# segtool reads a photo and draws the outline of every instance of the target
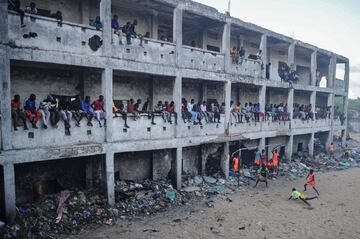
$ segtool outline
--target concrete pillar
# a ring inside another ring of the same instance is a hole
[[[311,85],[314,86],[316,85],[316,79],[317,63],[317,50],[315,50],[311,55]]]
[[[103,55],[108,56],[112,55],[111,54],[111,38],[112,40],[111,20],[112,16],[111,11],[111,0],[101,0],[100,3],[100,18],[103,26],[102,30],[103,50]]]
[[[261,37],[260,46],[260,50],[262,50],[262,61],[264,65],[264,68],[265,69],[265,67],[268,63],[268,59],[267,44],[267,35],[265,34],[264,33]],[[262,71],[262,78],[265,78],[266,71],[264,70]]]
[[[331,109],[330,120],[329,118],[331,128],[331,132],[332,134],[334,123],[334,95],[333,93],[329,93],[328,96],[328,106],[332,106]]]
[[[309,152],[309,154],[312,158],[314,155],[314,145],[315,133],[311,133],[310,136],[309,144],[308,146]]]
[[[178,123],[176,126],[176,130],[175,134],[177,138],[182,130],[183,122],[181,119],[181,111],[182,101],[181,103],[182,97],[182,77],[180,72],[178,71],[176,76],[174,80],[173,89],[173,100],[175,104],[175,106],[174,110],[176,113],[178,117]]]
[[[330,59],[329,68],[328,77],[327,88],[334,88],[334,84],[336,77],[336,58],[335,54],[332,54],[332,55]]]
[[[180,55],[182,48],[182,42],[183,38],[182,34],[183,16],[183,5],[184,4],[180,3],[175,7],[173,17],[173,41],[176,45],[176,62],[177,66],[180,66]]]
[[[204,176],[206,175],[206,166],[207,154],[205,153],[206,149],[204,145],[200,145],[200,151],[201,167],[201,175]]]
[[[231,62],[230,50],[231,46],[231,25],[230,18],[227,18],[224,27],[222,39],[222,53],[224,54],[225,60],[224,59],[225,72],[229,71],[230,68],[232,63]]]
[[[90,159],[86,161],[85,166],[86,181],[86,185],[87,189],[92,189],[93,187],[93,161],[94,160]]]
[[[222,171],[225,176],[226,180],[228,178],[229,174],[229,163],[230,159],[229,150],[229,142],[225,142],[224,144],[223,142],[223,148],[221,158],[221,163],[220,161]]]
[[[259,91],[259,99],[258,101],[260,105],[260,112],[266,113],[265,112],[266,96],[266,86],[264,85],[262,86],[260,86]]]
[[[115,204],[115,188],[114,169],[114,153],[112,152],[107,152],[106,155],[105,167],[106,173],[106,186],[107,200],[109,205],[112,206]]]
[[[312,107],[311,110],[313,112],[315,112],[316,104],[316,91],[312,91],[310,97],[310,103]]]
[[[205,26],[202,30],[202,47],[203,49],[207,49],[208,41],[208,36],[207,32],[208,34],[208,30]]]
[[[153,11],[152,15],[151,16],[151,36],[152,38],[157,40],[158,38],[159,40],[158,32],[158,28],[159,24],[158,19],[158,13],[157,11]]]
[[[224,133],[228,134],[229,130],[230,116],[230,110],[231,92],[231,81],[227,81],[224,88],[225,90],[224,94],[226,95],[224,97],[225,101],[225,116],[224,127],[226,132]]]
[[[11,133],[12,126],[11,119],[12,121],[11,112],[11,91],[10,68],[10,61],[8,51],[0,49],[0,97],[1,119],[1,130],[2,146],[3,150],[10,150],[12,147],[12,131]]]
[[[175,170],[174,181],[174,185],[177,190],[181,189],[182,185],[182,147],[179,147],[175,149],[175,160],[176,166],[175,164],[176,169]]]
[[[107,112],[107,116],[106,133],[106,142],[112,142],[113,122],[112,106],[113,100],[113,69],[109,68],[105,68],[102,72],[102,93],[104,97],[105,103],[105,111]]]
[[[266,139],[267,138],[263,137],[259,139],[259,143],[258,147],[260,151],[261,152],[264,148],[265,150],[266,143]]]
[[[288,64],[290,68],[291,69],[295,70],[296,69],[295,60],[295,49],[296,43],[295,41],[293,42],[289,45],[288,52]]]
[[[288,140],[286,144],[285,151],[285,155],[288,162],[290,162],[292,160],[293,148],[293,135],[290,135]]]
[[[342,146],[344,147],[346,143],[347,132],[346,128],[345,130],[342,130],[341,133],[341,138]]]
[[[16,212],[16,202],[15,181],[15,173],[14,164],[5,164],[4,166],[3,164],[4,186],[4,192],[5,206],[5,210],[6,218],[9,223],[11,223],[15,220]]]
[[[328,132],[328,133],[326,141],[326,149],[330,143],[333,142],[333,131],[331,130],[329,131]]]
[[[349,85],[350,75],[349,77],[350,69],[350,65],[348,60],[345,64],[345,75],[344,73],[345,92],[347,92],[348,94],[349,89]]]
[[[294,95],[294,89],[292,88],[291,87],[288,91],[287,108],[290,118],[289,116],[290,123],[293,119],[293,111]]]
[[[4,44],[8,43],[8,1],[2,0],[0,2],[0,43],[4,43]]]
[[[201,95],[200,93],[201,97],[201,101],[206,101],[207,99],[207,83],[206,81],[202,81],[201,84],[202,84],[201,91]]]

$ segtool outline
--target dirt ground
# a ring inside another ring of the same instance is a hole
[[[316,175],[316,177],[320,198],[310,201],[313,209],[306,207],[301,201],[287,200],[292,187],[303,189],[304,179],[292,181],[282,179],[270,182],[269,189],[260,183],[257,188],[248,188],[239,193],[230,195],[232,202],[221,196],[215,197],[214,208],[208,208],[203,201],[191,206],[185,206],[152,216],[130,220],[119,220],[115,226],[101,227],[75,238],[97,239],[102,238],[198,238],[242,238],[271,239],[275,238],[298,239],[325,238],[360,239],[360,201],[359,197],[360,187],[360,167],[343,171],[330,172]],[[307,196],[315,195],[314,191],[308,191]]]

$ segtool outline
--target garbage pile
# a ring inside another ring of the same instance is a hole
[[[256,177],[256,170],[250,166],[249,168],[243,168],[239,174],[230,173],[230,177],[225,181],[222,174],[218,172],[210,176],[195,176],[183,175],[182,186],[181,190],[174,189],[169,178],[155,181],[147,180],[137,182],[120,180],[115,183],[116,204],[111,209],[108,205],[103,192],[94,191],[64,190],[57,194],[39,197],[35,202],[18,206],[16,223],[10,226],[0,222],[0,238],[60,238],[65,235],[76,235],[97,225],[114,225],[117,220],[131,218],[140,215],[149,215],[175,207],[189,204],[193,201],[204,200],[206,207],[214,207],[213,196],[219,195],[231,203],[229,195],[240,190]],[[270,171],[269,178],[274,179],[281,176],[294,180],[300,177],[306,177],[310,168],[316,171],[338,170],[360,166],[360,148],[351,148],[348,158],[343,157],[341,150],[336,151],[331,159],[325,149],[319,146],[316,150],[314,159],[305,152],[299,152],[294,155],[291,162],[281,163],[279,167],[279,174]]]

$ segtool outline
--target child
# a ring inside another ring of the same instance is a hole
[[[299,192],[294,188],[293,187],[292,192],[289,198],[288,199],[288,200],[293,199],[299,199],[309,206],[312,206],[306,201],[312,200],[319,197],[315,196],[316,197],[308,197],[305,195]]]
[[[258,182],[265,182],[267,188],[268,186],[267,177],[267,173],[268,173],[267,169],[265,165],[262,165],[260,169],[258,171],[258,178],[254,187],[255,188],[257,186]]]
[[[276,173],[277,176],[279,171],[278,169],[279,163],[279,154],[277,149],[276,149],[272,151],[272,162],[270,163],[268,163],[268,167],[271,168],[273,168],[273,172]]]
[[[239,158],[235,156],[233,158],[233,169],[234,173],[240,172],[239,171],[239,167],[238,169],[239,163]]]
[[[349,157],[349,152],[350,150],[347,144],[346,144],[344,148],[343,147],[344,156],[347,160]]]
[[[318,196],[319,196],[319,193],[315,187],[315,175],[313,169],[311,169],[309,174],[307,176],[307,181],[305,185],[304,186],[304,191],[308,190],[307,189],[306,186],[308,185],[312,187],[314,189]]]

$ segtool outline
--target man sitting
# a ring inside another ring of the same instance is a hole
[[[118,117],[117,114],[121,114],[122,117],[124,121],[124,127],[126,128],[130,128],[127,124],[127,114],[124,109],[124,106],[121,102],[119,108],[116,107],[113,101],[112,109],[114,114],[114,118]]]
[[[104,125],[106,128],[106,112],[104,106],[104,99],[103,95],[100,95],[99,98],[92,103],[91,106],[93,108],[94,112],[95,115],[100,127],[102,127],[101,120],[102,118],[104,121]]]
[[[35,129],[39,128],[36,125],[39,120],[41,117],[41,113],[37,110],[36,105],[36,98],[35,94],[31,94],[29,98],[25,101],[24,107],[25,113],[28,119],[31,123],[33,128]]]
[[[92,125],[91,121],[94,115],[94,112],[91,106],[90,96],[86,96],[85,98],[86,99],[81,101],[81,109],[88,121],[87,124],[87,126],[93,126],[93,123]]]
[[[21,105],[20,96],[16,94],[11,102],[11,111],[14,128],[15,132],[16,130],[17,132],[18,120],[21,119],[23,123],[24,130],[28,130],[28,128],[26,122],[26,117],[25,113],[21,110]]]

